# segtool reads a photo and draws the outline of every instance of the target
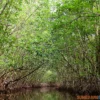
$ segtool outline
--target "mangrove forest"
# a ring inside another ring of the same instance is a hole
[[[100,0],[0,0],[0,98],[3,96],[2,100],[76,100],[77,96],[84,95],[93,95],[97,96],[100,95]],[[15,98],[11,96],[17,95],[21,98]],[[42,93],[39,96],[38,93]],[[28,93],[25,91],[30,91]]]

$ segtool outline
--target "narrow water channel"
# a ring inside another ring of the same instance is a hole
[[[76,97],[67,92],[61,92],[51,89],[46,88],[42,88],[42,89],[31,90],[27,90],[26,92],[26,90],[21,92],[14,93],[3,95],[5,94],[1,95],[0,96],[0,100],[76,100]]]

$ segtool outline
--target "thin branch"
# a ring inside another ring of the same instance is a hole
[[[30,15],[17,26],[15,26],[13,30],[10,34],[12,34],[17,31],[18,31],[18,29],[22,24],[26,23],[26,22],[31,16],[35,14],[36,13],[32,13],[37,11],[39,7],[37,7]],[[43,4],[38,5],[41,6]]]
[[[86,17],[99,17],[100,15],[100,14],[96,14],[98,15],[93,15],[89,16],[91,15],[87,16],[79,16],[68,23],[70,24],[79,19],[79,18]]]
[[[63,54],[63,53],[60,52],[63,58],[73,70],[74,72],[78,73],[78,71],[73,68],[73,67],[66,58]]]
[[[1,16],[8,5],[9,4],[9,0],[8,1],[8,3],[7,1],[0,13]]]

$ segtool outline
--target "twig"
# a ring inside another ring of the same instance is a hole
[[[9,0],[8,1],[8,3],[7,1],[0,13],[1,16],[9,3]]]

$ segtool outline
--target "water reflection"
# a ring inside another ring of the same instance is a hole
[[[0,95],[0,100],[75,100],[75,96],[74,98],[71,94],[64,92],[59,92],[53,89],[43,88],[42,89],[32,90],[25,91],[12,94],[6,95]]]

